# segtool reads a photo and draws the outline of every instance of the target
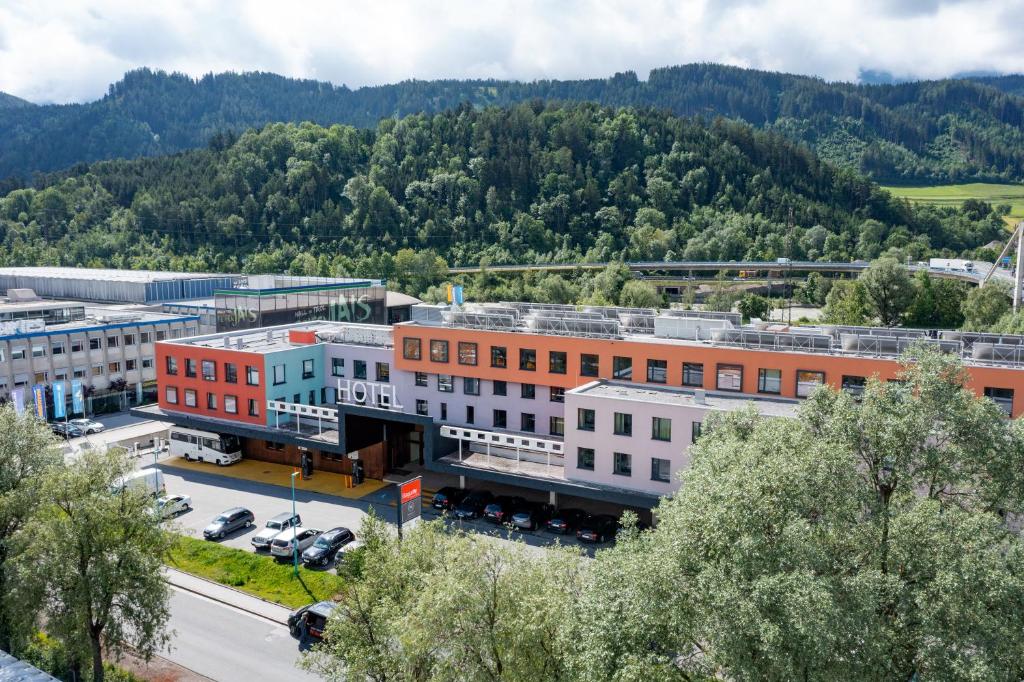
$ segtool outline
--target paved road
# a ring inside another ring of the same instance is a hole
[[[212,601],[191,593],[172,588],[170,628],[174,630],[170,651],[160,653],[163,657],[218,682],[254,682],[258,680],[319,680],[320,678],[300,670],[294,664],[300,658],[299,642],[291,637],[286,627]]]

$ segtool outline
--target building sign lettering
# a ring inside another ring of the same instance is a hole
[[[338,382],[338,401],[343,402],[361,404],[379,405],[383,407],[388,407],[400,410],[404,409],[397,397],[395,386],[388,384],[364,381],[353,381],[345,379]]]

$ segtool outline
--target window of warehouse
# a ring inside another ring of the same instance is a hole
[[[473,366],[477,365],[478,357],[477,344],[472,342],[460,342],[458,344],[458,364]]]
[[[403,341],[403,358],[411,360],[421,360],[421,339],[417,338],[405,338]]]
[[[804,398],[810,396],[817,387],[823,384],[825,380],[825,372],[800,370],[797,373],[797,397]]]
[[[743,370],[742,366],[736,365],[718,365],[717,370],[717,386],[718,390],[729,391],[735,391],[737,392],[742,390],[742,378]]]
[[[449,360],[449,353],[448,342],[445,340],[430,340],[430,360],[434,362],[440,362],[447,363]]]

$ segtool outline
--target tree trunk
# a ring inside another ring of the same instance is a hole
[[[104,676],[104,672],[100,637],[98,633],[90,634],[93,664],[93,682],[103,682]]]

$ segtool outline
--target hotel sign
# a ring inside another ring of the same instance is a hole
[[[364,381],[354,381],[345,379],[338,381],[338,403],[364,404],[400,410],[404,409],[397,397],[395,386],[389,384]]]

